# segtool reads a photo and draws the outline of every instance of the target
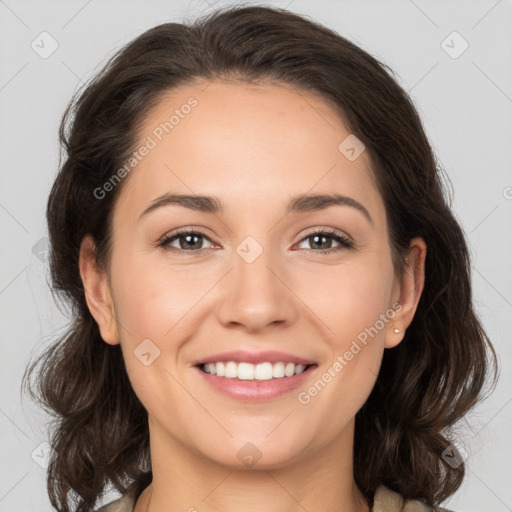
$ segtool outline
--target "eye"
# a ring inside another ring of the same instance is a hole
[[[192,253],[196,253],[201,251],[204,249],[203,244],[204,239],[211,241],[205,234],[198,230],[184,230],[177,232],[170,236],[165,236],[158,244],[159,247],[168,248],[172,250],[182,251]],[[178,246],[174,245],[176,242]]]
[[[311,249],[300,247],[300,249],[322,254],[331,253],[354,247],[354,243],[348,238],[335,230],[322,230],[312,232],[302,239],[299,244],[306,242],[310,244]],[[171,235],[165,237],[156,245],[173,251],[184,252],[191,254],[196,254],[206,249],[203,245],[203,241],[208,240],[212,245],[213,243],[210,238],[204,233],[199,230],[188,229],[179,231]],[[333,241],[339,245],[333,247]]]
[[[349,238],[334,230],[324,230],[310,233],[299,242],[301,245],[304,241],[308,242],[313,249],[304,249],[309,251],[323,254],[326,253],[331,253],[354,247],[354,243]],[[332,240],[339,244],[337,247],[332,248]]]

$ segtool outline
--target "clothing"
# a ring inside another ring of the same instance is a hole
[[[371,512],[451,512],[447,510],[439,508],[434,511],[434,509],[416,500],[404,502],[403,498],[397,493],[382,485],[375,491],[374,502]],[[96,510],[96,512],[133,512],[136,500],[134,494],[127,494],[120,498]]]

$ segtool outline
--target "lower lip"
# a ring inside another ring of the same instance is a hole
[[[300,374],[289,377],[276,378],[269,380],[243,380],[221,377],[204,372],[198,366],[196,369],[209,385],[218,391],[231,398],[243,401],[267,401],[279,397],[296,389],[301,386],[314,370],[318,366],[312,365]]]

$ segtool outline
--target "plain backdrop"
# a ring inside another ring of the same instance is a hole
[[[508,1],[435,1],[417,0],[369,1],[315,1],[287,0],[267,3],[305,14],[339,32],[393,68],[402,86],[412,95],[437,153],[453,184],[453,207],[467,234],[473,258],[473,283],[476,306],[501,360],[501,377],[496,391],[461,424],[458,441],[467,452],[468,474],[463,486],[444,506],[459,512],[512,511],[511,441],[512,409],[511,335],[512,329],[512,3]],[[44,457],[48,450],[47,416],[27,398],[20,402],[20,381],[28,360],[63,332],[67,319],[54,303],[48,285],[45,209],[47,196],[58,167],[58,124],[65,107],[79,84],[91,77],[114,51],[150,27],[169,21],[184,22],[230,2],[198,1],[28,1],[0,0],[0,223],[1,245],[0,282],[1,341],[0,404],[0,511],[50,512],[45,486]],[[105,500],[118,496],[111,492]]]

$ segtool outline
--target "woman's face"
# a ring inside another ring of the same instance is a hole
[[[232,84],[216,81],[174,89],[145,118],[139,137],[136,168],[130,169],[114,211],[110,283],[115,323],[96,313],[103,337],[109,344],[120,342],[132,387],[148,412],[152,435],[213,461],[230,466],[278,467],[338,444],[352,445],[354,416],[366,400],[376,380],[384,349],[400,343],[420,293],[408,275],[400,281],[393,270],[384,204],[371,176],[369,156],[324,100],[283,86]],[[206,373],[201,363],[213,361],[210,372],[228,373],[230,377]],[[311,197],[338,195],[338,203]],[[174,203],[171,195],[190,197]],[[184,229],[195,233],[178,235]]]

